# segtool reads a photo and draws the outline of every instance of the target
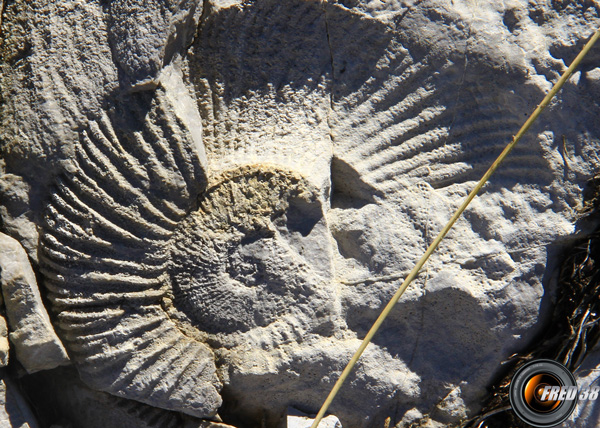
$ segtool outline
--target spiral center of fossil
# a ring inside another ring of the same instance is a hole
[[[183,221],[173,239],[171,248],[172,254],[169,272],[173,290],[175,306],[187,316],[197,328],[210,333],[242,332],[269,325],[287,314],[324,306],[325,288],[331,279],[330,239],[317,189],[297,174],[268,167],[249,166],[227,172],[201,196],[199,207]]]

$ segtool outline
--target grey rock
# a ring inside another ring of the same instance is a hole
[[[140,90],[156,87],[158,75],[163,68],[170,63],[174,56],[179,53],[191,43],[202,9],[202,2],[198,0],[186,0],[182,1],[166,0],[147,2],[140,2],[129,0],[110,1],[105,7],[108,13],[108,39],[111,45],[113,58],[122,73],[121,82],[128,89]]]
[[[39,227],[40,266],[64,342],[72,354],[82,379],[96,389],[200,417],[216,413],[223,383],[224,414],[257,425],[275,426],[289,405],[316,412],[368,328],[397,285],[475,183],[600,22],[597,6],[568,2],[471,3],[442,0],[419,2],[222,1],[162,3],[143,8],[125,0],[107,4],[41,2],[37,10],[27,10],[22,1],[7,5],[5,46],[9,54],[3,68],[2,155],[6,171],[30,187],[19,194],[29,222],[16,223],[18,209],[3,209],[12,235],[26,241],[32,222]],[[460,220],[386,322],[331,408],[347,428],[381,426],[387,417],[401,426],[429,414],[432,427],[455,422],[476,410],[501,361],[533,339],[550,307],[560,246],[574,234],[582,186],[600,166],[600,132],[596,115],[599,75],[596,49]]]
[[[289,408],[286,415],[286,424],[281,427],[284,428],[310,428],[314,420],[314,414],[312,418],[308,415],[293,408]],[[343,428],[338,418],[334,415],[326,415],[321,421],[318,426],[318,428]]]
[[[569,10],[574,27],[564,28],[567,11],[548,10],[543,22],[534,22],[523,10],[536,17],[535,7],[520,3],[505,7],[486,5],[476,12],[460,2],[430,2],[408,7],[399,2],[287,3],[283,14],[278,3],[266,1],[247,6],[218,1],[207,13],[196,42],[190,68],[199,97],[209,166],[217,172],[251,160],[285,165],[325,189],[333,184],[327,220],[333,238],[337,296],[349,331],[362,338],[397,285],[521,124],[569,62],[552,57],[544,45],[567,46],[572,36],[580,47],[599,21],[596,8]],[[457,420],[476,407],[500,362],[535,335],[553,288],[553,272],[560,243],[573,233],[581,187],[599,166],[597,120],[579,109],[577,99],[597,105],[586,93],[590,84],[575,75],[557,101],[493,177],[481,196],[474,202],[376,336],[373,347],[383,350],[374,360],[367,357],[330,409],[348,426],[377,425],[390,415],[397,423],[413,412],[429,413],[442,424]],[[229,388],[236,392],[238,411],[252,414],[256,408],[278,409],[293,401],[317,410],[355,345],[337,339],[338,348],[347,349],[347,356],[321,360],[330,351],[319,341],[310,352],[311,341],[302,341],[306,354],[276,344],[285,358],[257,350],[236,359],[230,351]],[[360,371],[385,367],[384,353],[406,364],[397,366],[400,389],[375,380],[379,396],[390,397],[383,407],[371,408],[378,401],[358,398],[372,386]],[[268,400],[244,392],[262,387],[272,390]],[[574,121],[565,115],[567,104],[571,113],[578,110],[586,119]],[[231,35],[224,28],[244,29]],[[517,22],[507,23],[514,12]]]
[[[8,365],[9,359],[9,352],[8,329],[5,317],[4,316],[0,316],[0,367],[4,367]]]
[[[0,232],[0,281],[10,327],[9,339],[14,345],[17,358],[29,373],[52,368],[68,363],[69,359],[61,342],[55,333],[41,298],[35,276],[26,253],[18,241]]]
[[[8,377],[4,369],[0,370],[0,427],[5,428],[38,428],[40,427],[26,399],[21,394],[18,389]]]
[[[28,256],[35,262],[37,262],[37,249],[39,236],[34,218],[34,212],[31,208],[30,203],[30,196],[31,188],[20,176],[12,174],[2,174],[0,177],[0,215],[2,219],[3,229],[6,233],[17,238],[26,251]]]

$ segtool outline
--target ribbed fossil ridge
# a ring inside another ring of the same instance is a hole
[[[206,184],[203,162],[193,148],[184,122],[175,114],[163,89],[159,89],[153,98],[148,95],[133,95],[121,112],[113,112],[114,116],[122,115],[123,121],[104,115],[99,120],[92,120],[84,131],[72,163],[57,180],[55,189],[47,206],[41,242],[41,263],[49,298],[57,315],[59,329],[83,380],[95,388],[150,404],[202,417],[213,416],[220,404],[220,383],[216,375],[213,354],[207,346],[183,335],[162,309],[162,300],[167,291],[166,272],[169,256],[166,246],[176,227]]]

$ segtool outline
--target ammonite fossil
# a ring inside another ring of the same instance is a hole
[[[182,222],[173,239],[170,270],[175,305],[181,308],[200,329],[209,333],[226,333],[243,332],[256,327],[264,327],[289,314],[296,317],[318,318],[314,312],[323,314],[330,311],[330,300],[327,296],[332,274],[329,258],[330,244],[319,192],[315,187],[299,175],[266,165],[245,166],[222,174],[217,183],[208,188],[200,198],[200,206]],[[309,303],[313,313],[303,313]]]
[[[208,187],[202,158],[178,109],[171,106],[168,83],[154,94],[135,94],[122,109],[92,121],[83,134],[74,159],[58,179],[47,207],[41,240],[42,268],[62,335],[84,381],[98,389],[197,416],[213,416],[221,402],[213,355],[202,341],[206,332],[224,347],[244,343],[234,335],[266,327],[284,334],[286,323],[293,322],[296,337],[330,320],[334,306],[329,285],[332,277],[330,232],[325,221],[322,192],[299,174],[269,165],[249,165],[219,174]]]
[[[98,389],[166,408],[204,417],[214,415],[221,402],[219,394],[220,382],[216,375],[212,352],[206,345],[185,336],[168,317],[162,306],[168,288],[169,242],[181,220],[189,211],[206,182],[202,156],[197,150],[181,116],[177,117],[178,109],[170,106],[168,89],[160,88],[155,95],[140,94],[130,98],[123,121],[125,129],[113,125],[114,120],[104,115],[83,131],[81,141],[72,164],[58,179],[46,211],[45,223],[41,237],[41,264],[53,309],[57,312],[59,328],[83,380]]]
[[[7,107],[3,112],[3,161],[32,188],[30,223],[40,226],[40,268],[65,346],[86,384],[113,394],[201,417],[213,416],[224,398],[241,417],[260,425],[264,413],[272,426],[291,403],[316,412],[333,380],[406,270],[410,268],[464,195],[505,144],[561,68],[573,44],[585,37],[583,28],[597,18],[592,8],[571,1],[564,11],[523,1],[485,5],[481,16],[459,1],[392,2],[287,0],[158,2],[143,10],[133,1],[93,2],[40,2],[44,6],[27,12],[26,2],[8,2],[4,18],[16,40],[7,74],[1,77]],[[597,71],[590,66],[568,84],[570,92],[547,110],[555,119],[532,130],[469,209],[375,339],[333,411],[347,427],[375,426],[393,414],[397,421],[433,411],[440,421],[457,420],[475,405],[498,364],[532,336],[550,290],[553,245],[573,232],[572,218],[581,185],[597,165]],[[19,232],[20,225],[2,212],[4,223]],[[533,51],[531,41],[545,42]],[[535,8],[553,11],[546,17]],[[26,241],[38,242],[35,232]]]

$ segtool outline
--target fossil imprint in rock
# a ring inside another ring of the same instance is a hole
[[[145,117],[126,112],[117,122],[105,114],[84,131],[75,158],[59,179],[46,210],[41,265],[63,337],[68,344],[83,379],[96,388],[133,399],[203,417],[213,416],[221,402],[218,393],[220,389],[211,350],[201,342],[202,334],[243,333],[258,328],[300,323],[309,330],[327,324],[332,314],[330,247],[330,233],[325,220],[321,192],[301,175],[269,165],[249,165],[221,173],[206,189],[203,163],[181,119],[174,113],[165,89],[159,88],[154,96],[146,94],[133,95],[124,108],[148,104]],[[243,338],[218,342],[230,347],[244,342]]]
[[[202,195],[199,208],[191,213],[181,224],[172,241],[171,266],[169,270],[173,287],[174,304],[182,308],[201,330],[211,333],[226,333],[243,332],[256,327],[264,327],[287,315],[294,317],[317,317],[313,314],[303,314],[299,308],[310,307],[325,314],[331,310],[329,291],[332,273],[323,255],[331,252],[329,234],[317,189],[299,175],[263,165],[243,167],[223,174],[219,180]]]
[[[562,66],[570,41],[585,38],[584,27],[556,36],[557,48],[529,53],[529,38],[544,41],[554,21],[535,22],[517,7],[511,31],[505,7],[488,5],[482,20],[461,2],[430,1],[409,7],[403,3],[288,1],[205,2],[197,38],[182,57],[162,50],[174,26],[150,25],[148,32],[162,32],[137,45],[138,27],[121,33],[115,25],[130,12],[117,9],[108,27],[90,26],[102,34],[72,48],[36,46],[24,60],[53,85],[21,89],[14,113],[26,133],[47,144],[49,154],[23,142],[29,170],[63,159],[53,147],[76,146],[75,153],[49,192],[40,239],[40,264],[63,341],[83,380],[96,389],[196,416],[213,416],[224,397],[226,410],[258,425],[263,415],[273,427],[289,405],[316,412],[335,377],[396,285],[378,276],[398,277],[411,266],[474,182],[507,141]],[[592,113],[594,78],[570,81],[559,106],[548,109],[557,119],[533,129],[444,242],[425,273],[405,295],[331,409],[348,428],[374,426],[392,414],[398,422],[432,412],[441,423],[458,420],[474,408],[498,364],[533,336],[552,277],[553,243],[573,233],[572,214],[582,184],[598,164],[597,127]],[[73,6],[82,16],[104,22],[102,6],[81,2]],[[79,65],[81,51],[99,63],[105,82]],[[139,93],[115,96],[119,70]],[[62,23],[67,34],[88,35],[85,19]],[[157,48],[150,65],[136,62],[138,53]],[[54,109],[22,100],[47,98],[58,100]],[[58,28],[40,18],[36,35]],[[192,8],[176,25],[185,25],[198,10]],[[80,103],[62,103],[64,92]],[[562,134],[564,139],[568,161],[561,156]],[[49,6],[60,19],[72,17]],[[71,69],[62,74],[62,57]],[[180,34],[194,34],[195,24]]]
[[[54,309],[58,314],[59,327],[83,379],[95,388],[197,416],[213,416],[221,403],[219,394],[220,382],[216,375],[212,352],[206,345],[185,336],[168,317],[162,306],[168,288],[169,242],[180,221],[185,217],[206,182],[201,156],[193,147],[164,90],[159,88],[155,97],[151,94],[134,95],[127,106],[123,121],[126,131],[119,137],[108,116],[90,122],[89,128],[82,133],[81,143],[71,165],[59,179],[46,210],[44,229],[41,238],[42,250],[41,267]],[[134,106],[147,114],[136,118]],[[168,149],[160,144],[168,139],[170,144]]]

